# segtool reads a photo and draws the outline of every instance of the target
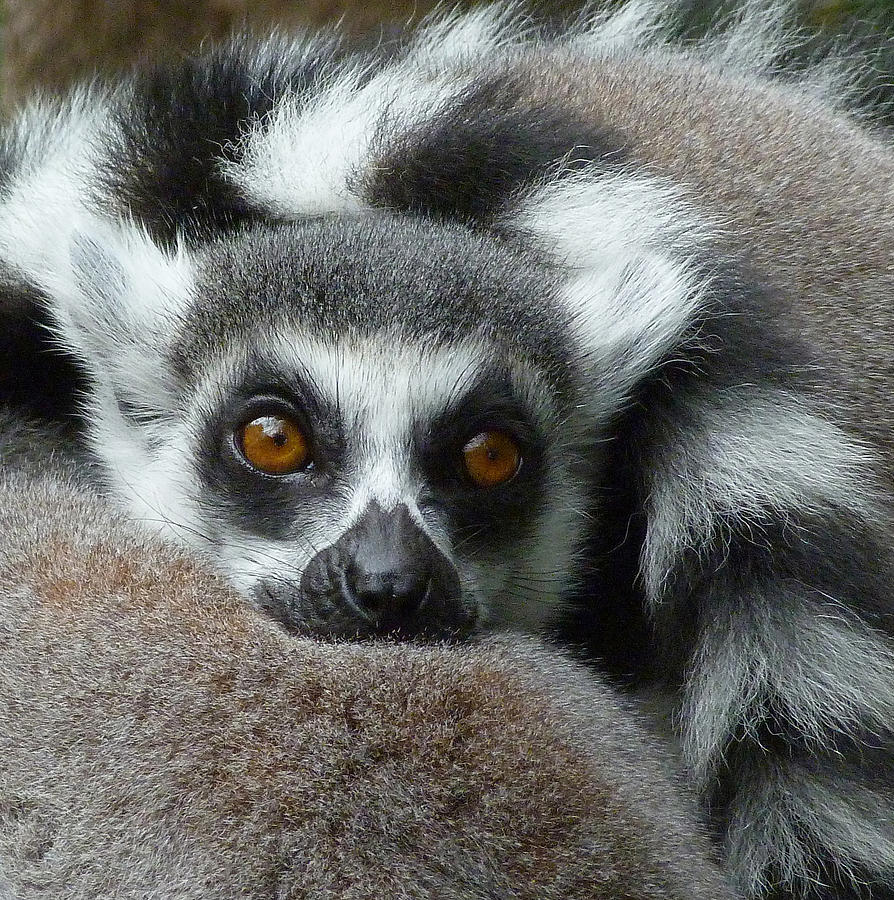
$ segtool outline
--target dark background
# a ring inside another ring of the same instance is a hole
[[[418,19],[434,6],[433,0],[192,0],[6,0],[0,5],[3,55],[0,82],[3,100],[8,109],[37,89],[57,91],[74,79],[90,76],[95,71],[126,67],[138,60],[189,51],[206,38],[219,39],[238,29],[264,31],[275,25],[292,28],[308,25],[314,27],[340,20],[346,29],[364,33],[393,30]],[[809,38],[797,54],[806,59],[831,40],[846,40],[868,56],[861,87],[861,101],[881,109],[882,117],[894,125],[894,0],[802,0],[793,4]],[[717,14],[730,15],[739,4],[727,0],[678,0],[680,33],[697,36]],[[531,9],[551,16],[578,11],[583,4],[569,0],[533,0]],[[474,7],[472,0],[460,0],[458,7]]]

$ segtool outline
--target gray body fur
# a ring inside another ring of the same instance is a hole
[[[0,611],[0,893],[3,900],[138,900],[388,898],[447,900],[591,900],[626,897],[638,900],[719,900],[731,897],[669,764],[618,699],[577,666],[534,642],[502,639],[462,647],[326,644],[287,635],[178,549],[148,537],[73,479],[60,460],[45,460],[42,476],[28,470],[46,436],[3,414],[0,442],[6,471],[0,480],[0,570],[4,585]],[[30,443],[25,470],[14,463],[23,437]]]
[[[228,47],[181,68],[76,93],[58,108],[32,106],[7,130],[0,235],[8,307],[39,295],[59,342],[86,372],[86,435],[107,493],[134,518],[188,545],[252,602],[297,631],[347,636],[388,631],[379,615],[342,588],[376,532],[391,566],[406,532],[424,560],[429,612],[413,607],[406,631],[460,635],[491,624],[536,630],[573,611],[565,631],[624,675],[657,682],[671,699],[690,775],[720,827],[729,870],[750,897],[887,900],[894,895],[894,579],[891,393],[894,389],[894,155],[886,138],[841,109],[848,66],[828,63],[795,75],[772,71],[786,44],[783,13],[774,4],[751,4],[738,24],[684,49],[667,42],[662,3],[634,2],[558,35],[539,34],[517,11],[500,7],[436,21],[402,45],[355,56],[325,37]],[[239,453],[238,429],[269,394],[305,416],[319,452],[313,466],[284,478],[261,478]],[[516,433],[525,462],[499,490],[477,494],[456,469],[472,426]]]

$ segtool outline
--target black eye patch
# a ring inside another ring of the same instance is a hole
[[[258,365],[250,371],[236,390],[210,415],[201,431],[196,452],[202,487],[196,500],[244,532],[275,539],[287,539],[292,533],[296,517],[310,504],[325,504],[334,487],[332,482],[345,465],[346,441],[340,416],[308,377],[301,372],[290,377],[267,366]],[[257,410],[280,409],[296,422],[312,447],[314,465],[282,477],[271,477],[246,464],[238,444],[239,429]]]
[[[532,412],[517,394],[508,375],[497,372],[484,377],[468,392],[433,421],[419,426],[416,437],[418,456],[426,480],[432,487],[432,501],[445,510],[458,531],[457,537],[462,540],[462,532],[475,530],[477,537],[490,543],[516,540],[542,506],[546,439]],[[496,432],[509,436],[518,449],[521,459],[514,477],[484,489],[469,478],[463,458],[463,449],[476,434]]]

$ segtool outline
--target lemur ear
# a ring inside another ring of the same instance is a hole
[[[183,248],[168,252],[155,244],[140,228],[92,223],[90,230],[76,230],[69,236],[67,266],[53,294],[54,312],[63,338],[75,349],[90,355],[113,358],[137,349],[151,354],[166,344],[170,329],[188,300],[191,290],[191,263]]]
[[[165,410],[173,398],[165,352],[176,328],[177,320],[190,295],[192,278],[190,260],[182,247],[170,252],[159,247],[142,230],[132,227],[76,231],[70,237],[68,256],[71,285],[57,295],[55,314],[61,340],[83,359],[94,378],[101,383],[108,379],[116,394],[127,393],[129,404],[142,407],[148,412]]]
[[[700,262],[712,242],[712,230],[679,188],[658,177],[625,172],[609,173],[596,169],[563,174],[518,197],[506,220],[508,225],[538,239],[559,260],[563,281],[559,297],[567,312],[579,346],[584,370],[589,373],[591,394],[608,408],[615,408],[626,392],[678,342],[705,302],[704,278],[699,276]]]
[[[48,309],[54,322],[58,341],[79,359],[100,391],[107,390],[130,405],[150,413],[163,413],[172,402],[171,375],[165,363],[165,354],[178,318],[191,293],[192,264],[184,248],[169,251],[158,246],[142,229],[127,223],[116,223],[80,215],[67,227],[36,240],[33,232],[10,246],[11,261],[27,280],[46,294]]]

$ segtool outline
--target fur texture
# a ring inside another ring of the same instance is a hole
[[[882,137],[841,109],[853,79],[836,59],[794,74],[774,66],[788,46],[782,8],[756,4],[704,42],[679,48],[668,41],[667,5],[643,0],[561,31],[540,30],[514,6],[440,18],[396,43],[361,52],[325,36],[238,43],[110,87],[78,92],[56,108],[35,106],[7,131],[0,239],[10,296],[45,309],[59,342],[86,376],[87,435],[107,490],[133,517],[192,547],[253,601],[295,630],[346,636],[387,631],[460,636],[485,624],[555,625],[626,678],[658,682],[673,700],[692,777],[721,828],[729,865],[741,889],[752,897],[887,898],[894,892],[892,579],[894,295],[894,153]],[[291,416],[311,438],[310,463],[282,478],[263,477],[246,461],[240,428]],[[522,463],[493,490],[479,491],[464,474],[463,453],[483,434],[511,435]]]
[[[325,644],[288,635],[175,547],[147,537],[64,470],[72,464],[40,454],[58,439],[3,414],[0,442],[4,471],[0,485],[0,573],[5,584],[0,609],[0,892],[4,900],[248,898],[406,898],[530,900],[620,898],[732,899],[671,767],[618,699],[577,666],[530,640],[502,639],[461,646]]]

